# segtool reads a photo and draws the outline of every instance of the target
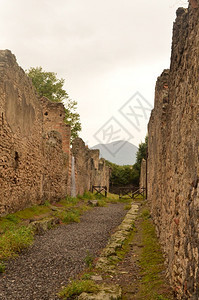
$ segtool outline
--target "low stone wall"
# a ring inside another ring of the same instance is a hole
[[[93,185],[97,185],[106,186],[109,191],[109,167],[105,165],[105,160],[99,157],[99,150],[91,150],[85,145],[84,141],[80,138],[76,138],[73,143],[71,152],[75,159],[76,182],[76,193],[81,195],[86,191],[90,191]]]
[[[196,6],[191,5],[188,10],[181,8],[177,10],[177,18],[174,24],[171,63],[170,70],[165,70],[158,79],[156,84],[155,101],[155,106],[152,112],[148,128],[149,135],[148,150],[148,200],[151,204],[152,217],[156,225],[158,235],[164,250],[167,267],[167,275],[178,299],[189,299],[196,300],[199,296],[199,228],[198,224],[199,212],[199,137],[199,99],[199,4],[199,0],[194,0]]]
[[[66,197],[68,173],[69,159],[70,128],[64,124],[63,120],[64,116],[64,108],[62,104],[52,103],[46,99],[39,100],[31,81],[24,72],[18,65],[15,56],[8,50],[0,51],[0,152],[0,215],[18,210],[34,204],[38,204],[44,202],[45,200],[52,201]]]

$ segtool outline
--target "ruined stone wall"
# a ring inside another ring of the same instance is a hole
[[[0,51],[0,152],[0,214],[11,212],[18,210],[33,204],[39,204],[46,200],[50,201],[60,199],[66,196],[67,183],[70,130],[67,126],[63,124],[63,104],[52,104],[46,99],[42,102],[38,99],[31,81],[26,75],[24,71],[17,65],[15,57],[9,50]],[[46,120],[51,115],[52,119]],[[49,113],[48,117],[45,112]],[[66,133],[67,137],[63,138]]]
[[[177,12],[177,18],[174,24],[172,50],[170,71],[166,69],[157,80],[155,96],[155,106],[151,116],[148,129],[149,133],[148,152],[148,199],[151,204],[152,217],[156,225],[157,231],[164,250],[167,267],[167,275],[176,294],[178,299],[193,299],[195,300],[199,298],[199,220],[199,187],[198,183],[199,173],[199,61],[199,1],[192,1],[197,5],[195,9],[191,4],[188,10],[180,8]]]
[[[105,165],[105,160],[99,158],[99,150],[91,150],[86,146],[82,139],[76,138],[73,143],[72,150],[72,155],[74,156],[75,160],[76,182],[76,193],[81,195],[86,191],[90,191],[93,185],[97,185],[106,186],[109,190],[109,167]]]

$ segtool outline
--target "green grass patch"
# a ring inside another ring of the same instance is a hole
[[[87,268],[92,268],[93,266],[94,256],[89,252],[91,251],[87,250],[86,253],[85,259],[84,260],[86,264]]]
[[[21,227],[11,230],[6,231],[4,234],[0,235],[0,260],[9,258],[15,256],[25,248],[31,245],[33,241],[33,234],[32,229],[28,228],[30,227],[21,226]]]
[[[122,245],[117,251],[116,249],[116,254],[120,261],[121,260],[124,258],[125,254],[129,252],[130,250],[130,245],[133,240],[136,230],[135,224],[133,222],[132,227],[132,229],[128,236]]]
[[[14,215],[19,218],[22,219],[31,219],[35,217],[36,216],[42,215],[47,213],[50,212],[50,208],[48,206],[44,205],[36,205],[31,207],[30,207],[23,210],[17,212],[12,215]]]
[[[0,233],[4,233],[5,231],[10,230],[16,228],[17,224],[21,221],[20,220],[17,216],[10,214],[5,217],[1,217],[0,220]]]
[[[78,296],[82,293],[84,292],[89,293],[94,293],[99,291],[99,286],[91,280],[75,280],[77,281],[73,281],[59,293],[58,296],[66,300],[66,299],[70,299],[71,297]]]
[[[98,207],[103,207],[107,206],[107,202],[104,200],[98,200]]]
[[[141,215],[142,218],[146,220],[150,218],[150,216],[151,218],[150,213],[148,209],[143,209]],[[151,227],[153,227],[152,225]]]
[[[4,273],[6,268],[5,264],[2,262],[0,262],[0,273]]]
[[[75,210],[67,212],[65,216],[62,220],[64,223],[78,222],[76,223],[80,222],[80,214],[78,210]]]
[[[94,272],[90,272],[86,271],[88,272],[83,273],[82,277],[81,275],[81,280],[90,280],[93,275],[95,275],[95,273]]]
[[[141,272],[142,278],[141,280],[139,296],[149,300],[166,300],[173,299],[171,294],[169,297],[170,290],[168,293],[168,288],[165,283],[163,276],[164,268],[164,261],[162,251],[155,232],[155,228],[150,217],[149,209],[143,209],[141,216],[142,220],[141,224],[142,236],[142,242],[143,246],[140,257],[139,261],[141,268]]]
[[[79,203],[79,198],[75,198],[73,197],[67,196],[65,199],[61,200],[58,202],[56,203],[60,204],[65,207],[72,207],[76,205],[77,205],[78,201]]]
[[[80,212],[79,210],[74,208],[75,209],[71,209],[67,211],[62,210],[64,211],[59,210],[61,211],[57,211],[53,214],[57,217],[64,223],[80,222]]]
[[[132,206],[131,204],[126,204],[128,205],[125,205],[124,209],[126,210],[130,210]]]
[[[95,195],[91,192],[89,191],[85,191],[83,195],[78,195],[77,198],[83,200],[92,200],[96,199]]]

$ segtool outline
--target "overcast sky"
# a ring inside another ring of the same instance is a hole
[[[100,142],[105,143],[121,139],[128,140],[136,145],[144,140],[149,114],[154,102],[154,92],[156,79],[165,68],[169,68],[171,48],[172,30],[176,9],[180,6],[186,7],[187,1],[174,0],[69,0],[0,0],[0,49],[9,49],[16,55],[18,63],[24,70],[31,67],[42,66],[44,70],[56,72],[59,78],[65,78],[65,88],[71,98],[78,102],[78,111],[81,117],[82,127],[81,137],[91,146]]]

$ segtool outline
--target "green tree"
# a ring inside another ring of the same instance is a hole
[[[37,91],[40,98],[44,96],[50,100],[54,102],[62,102],[65,107],[65,122],[71,125],[71,142],[78,136],[78,134],[81,130],[80,116],[77,112],[77,102],[70,99],[67,93],[63,88],[65,80],[63,78],[59,79],[57,78],[57,74],[53,72],[47,72],[42,69],[42,67],[37,67],[35,68],[31,67],[26,73],[32,80],[32,82]]]
[[[122,166],[106,161],[106,164],[111,168],[111,172],[110,181],[114,186],[124,186],[130,184],[138,185],[139,179],[139,175],[137,170],[131,165],[126,165]]]
[[[124,186],[129,184],[133,184],[137,186],[139,185],[139,179],[140,175],[141,163],[143,158],[146,159],[148,143],[148,136],[145,137],[145,142],[139,144],[138,150],[136,154],[136,162],[133,166],[129,165],[120,166],[110,162],[106,160],[106,164],[111,168],[111,172],[110,181],[114,186]]]
[[[141,163],[143,158],[146,159],[147,154],[148,140],[148,136],[145,137],[145,142],[140,143],[138,149],[137,153],[136,154],[136,164],[135,162],[134,167],[139,173],[140,174],[141,167]]]

